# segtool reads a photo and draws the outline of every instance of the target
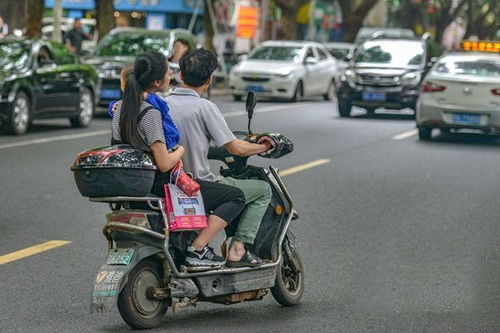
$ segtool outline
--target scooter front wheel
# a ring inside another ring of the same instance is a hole
[[[156,288],[163,287],[161,262],[152,258],[147,258],[139,263],[130,273],[126,284],[118,297],[117,305],[121,316],[128,325],[135,329],[145,329],[155,327],[159,325],[168,308],[168,304],[166,300],[159,300],[151,298],[148,294],[151,288]]]
[[[282,259],[276,276],[275,286],[271,288],[271,293],[277,302],[284,306],[293,306],[299,303],[304,291],[304,271],[301,259],[297,250],[289,245],[287,240],[285,240],[282,251],[283,251]]]

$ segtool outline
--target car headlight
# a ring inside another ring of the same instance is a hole
[[[341,77],[341,80],[344,81],[354,81],[356,75],[354,71],[350,69],[349,69],[345,71]]]
[[[230,74],[234,76],[238,76],[242,74],[242,72],[236,69],[233,69]]]
[[[277,74],[277,78],[282,79],[287,79],[293,77],[295,73],[292,71],[288,72],[284,72],[280,73]]]
[[[421,74],[417,72],[411,72],[406,74],[405,74],[401,77],[401,81],[403,85],[406,85],[415,86],[419,84],[421,78]]]

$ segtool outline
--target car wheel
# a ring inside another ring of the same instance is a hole
[[[8,133],[16,135],[25,134],[27,131],[31,123],[31,108],[30,101],[26,93],[19,91],[13,101],[11,106],[9,115],[7,120],[5,124],[5,129]]]
[[[298,102],[302,101],[304,89],[302,81],[299,81],[296,88],[293,96],[291,100],[293,102]]]
[[[418,135],[420,140],[426,141],[430,141],[432,138],[432,128],[422,127],[421,126],[418,130]]]
[[[336,95],[336,86],[334,81],[331,81],[329,86],[328,89],[327,93],[324,95],[323,96],[325,101],[329,101],[328,100],[332,101],[335,99]]]
[[[241,101],[242,99],[242,95],[237,95],[233,94],[233,97],[234,101]]]
[[[441,128],[440,130],[441,134],[449,134],[451,133],[451,129],[449,128]]]
[[[375,110],[377,109],[374,108],[366,108],[367,115],[373,116],[375,114]]]
[[[70,118],[70,122],[72,127],[79,128],[88,127],[93,117],[94,113],[95,106],[92,93],[88,88],[83,88],[81,93],[79,102],[78,107],[78,112],[77,116]]]
[[[342,117],[350,117],[351,110],[352,106],[351,102],[349,100],[345,100],[339,99],[338,102],[338,110],[341,118]]]

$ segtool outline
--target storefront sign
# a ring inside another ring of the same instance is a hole
[[[154,13],[156,14],[151,14],[147,15],[146,20],[146,28],[152,30],[160,30],[164,29],[165,26],[166,16],[165,14],[158,14]]]
[[[239,6],[238,17],[236,29],[236,37],[250,39],[255,38],[257,30],[258,25],[258,21],[259,11],[257,7]]]

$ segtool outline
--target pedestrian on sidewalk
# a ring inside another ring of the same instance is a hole
[[[80,19],[76,18],[73,24],[73,28],[67,32],[64,38],[67,45],[70,50],[76,54],[80,56],[82,49],[82,44],[83,40],[91,40],[92,38],[91,36],[83,32]]]

